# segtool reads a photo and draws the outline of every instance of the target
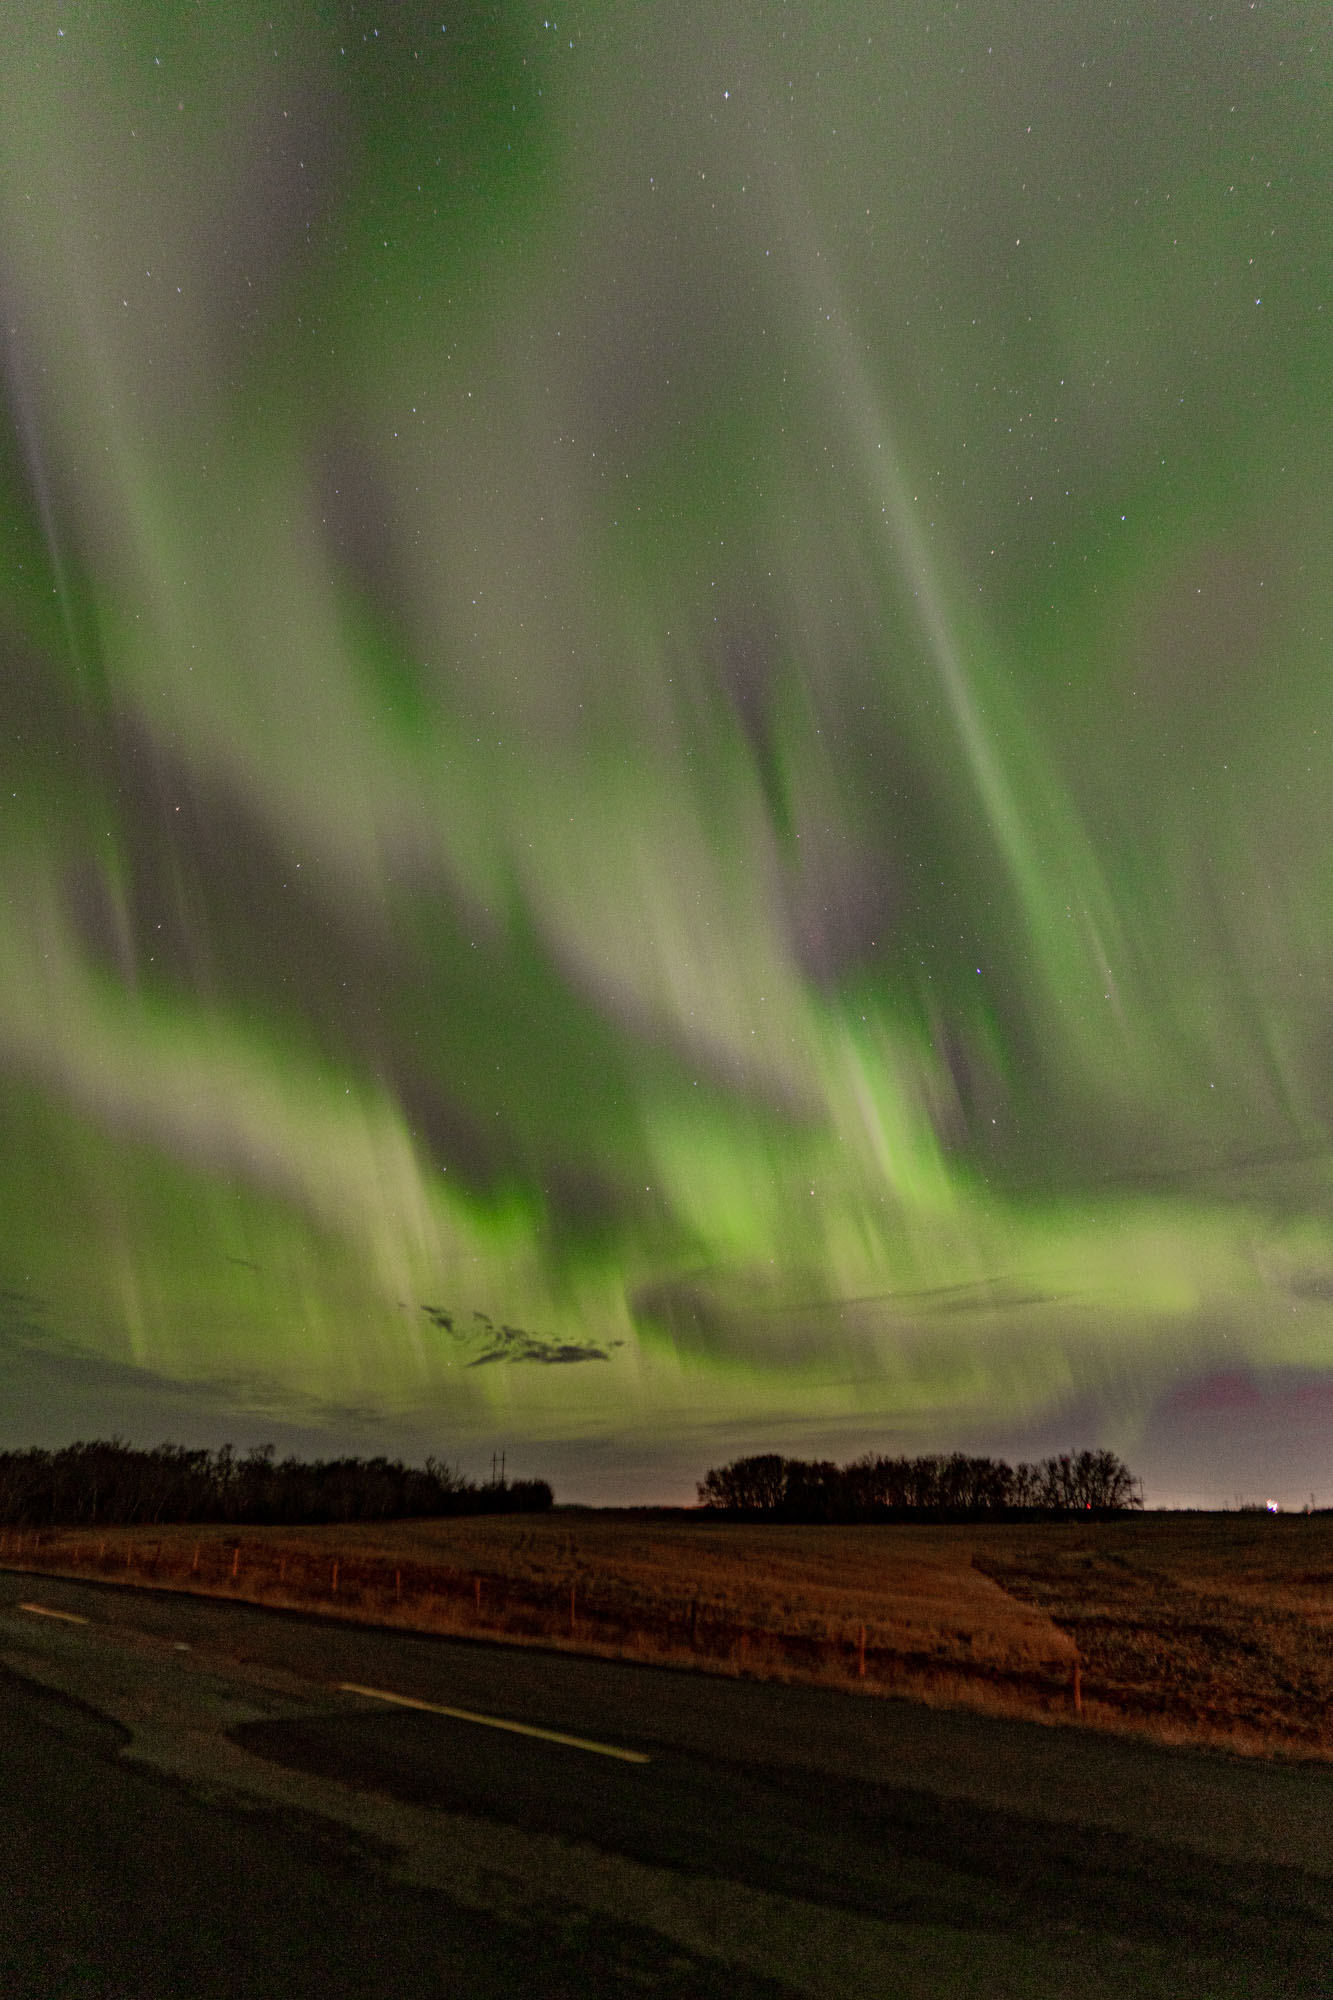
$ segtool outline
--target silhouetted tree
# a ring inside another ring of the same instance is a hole
[[[699,1505],[715,1511],[801,1521],[855,1521],[897,1518],[971,1519],[1041,1513],[1064,1516],[1079,1512],[1107,1513],[1139,1507],[1142,1503],[1135,1478],[1114,1452],[1085,1450],[1051,1457],[1036,1465],[1024,1461],[1015,1469],[1003,1460],[960,1454],[891,1458],[868,1454],[841,1467],[829,1461],[808,1462],[775,1454],[750,1455],[709,1471],[697,1487]]]
[[[788,1461],[778,1454],[761,1454],[740,1459],[725,1467],[709,1472],[699,1489],[700,1504],[729,1511],[777,1513],[785,1496]]]
[[[166,1443],[147,1451],[115,1439],[77,1443],[52,1452],[35,1448],[0,1453],[0,1521],[7,1525],[82,1526],[216,1521],[240,1525],[370,1521],[467,1513],[545,1511],[553,1505],[552,1487],[542,1479],[479,1486],[429,1457],[423,1469],[383,1458],[304,1462],[292,1456],[275,1465],[272,1446],[253,1449],[239,1460],[229,1444],[213,1452]]]

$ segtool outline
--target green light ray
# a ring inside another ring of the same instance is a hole
[[[166,1382],[247,1382],[253,1402],[566,1437],[883,1425],[925,1440],[1093,1410],[1122,1444],[1180,1378],[1230,1367],[1323,1369],[1333,1307],[1330,1159],[1329,416],[1329,37],[1270,16],[1185,26],[1079,8],[1039,38],[978,8],[806,15],[784,38],[736,14],[661,21],[588,6],[553,31],[524,9],[398,10],[379,36],[342,6],[231,11],[227,24],[146,5],[128,23],[79,3],[25,13],[0,85],[0,243],[6,312],[0,508],[0,1107],[7,1121],[0,1285],[40,1281],[52,1341]]]

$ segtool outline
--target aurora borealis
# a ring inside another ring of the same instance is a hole
[[[0,1411],[8,1443],[106,1432],[437,1451],[477,1468],[495,1446],[568,1497],[688,1498],[703,1467],[737,1451],[1114,1446],[1146,1475],[1149,1499],[1333,1496],[1333,561],[1333,36],[1325,9],[1300,4],[792,6],[188,5],[26,2],[8,9],[0,93],[0,1216]]]

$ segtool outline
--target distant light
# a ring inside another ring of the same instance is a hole
[[[1275,1514],[1280,1511],[1280,1504],[1274,1500],[1270,1499],[1266,1501],[1266,1510]]]

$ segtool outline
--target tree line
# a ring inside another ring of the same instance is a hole
[[[807,1522],[853,1522],[886,1519],[964,1519],[1119,1512],[1143,1506],[1140,1485],[1127,1466],[1111,1450],[1085,1450],[1012,1466],[1002,1460],[960,1454],[894,1458],[869,1454],[840,1467],[829,1461],[804,1461],[774,1453],[747,1456],[709,1471],[697,1488],[700,1507],[735,1515]]]
[[[230,1444],[213,1451],[167,1443],[145,1450],[116,1439],[77,1443],[52,1451],[37,1448],[0,1452],[0,1524],[39,1527],[221,1522],[239,1525],[338,1523],[485,1513],[546,1511],[554,1504],[547,1481],[495,1478],[481,1486],[429,1457],[422,1468],[381,1457],[304,1461],[293,1456],[276,1463],[272,1445],[237,1455]]]

